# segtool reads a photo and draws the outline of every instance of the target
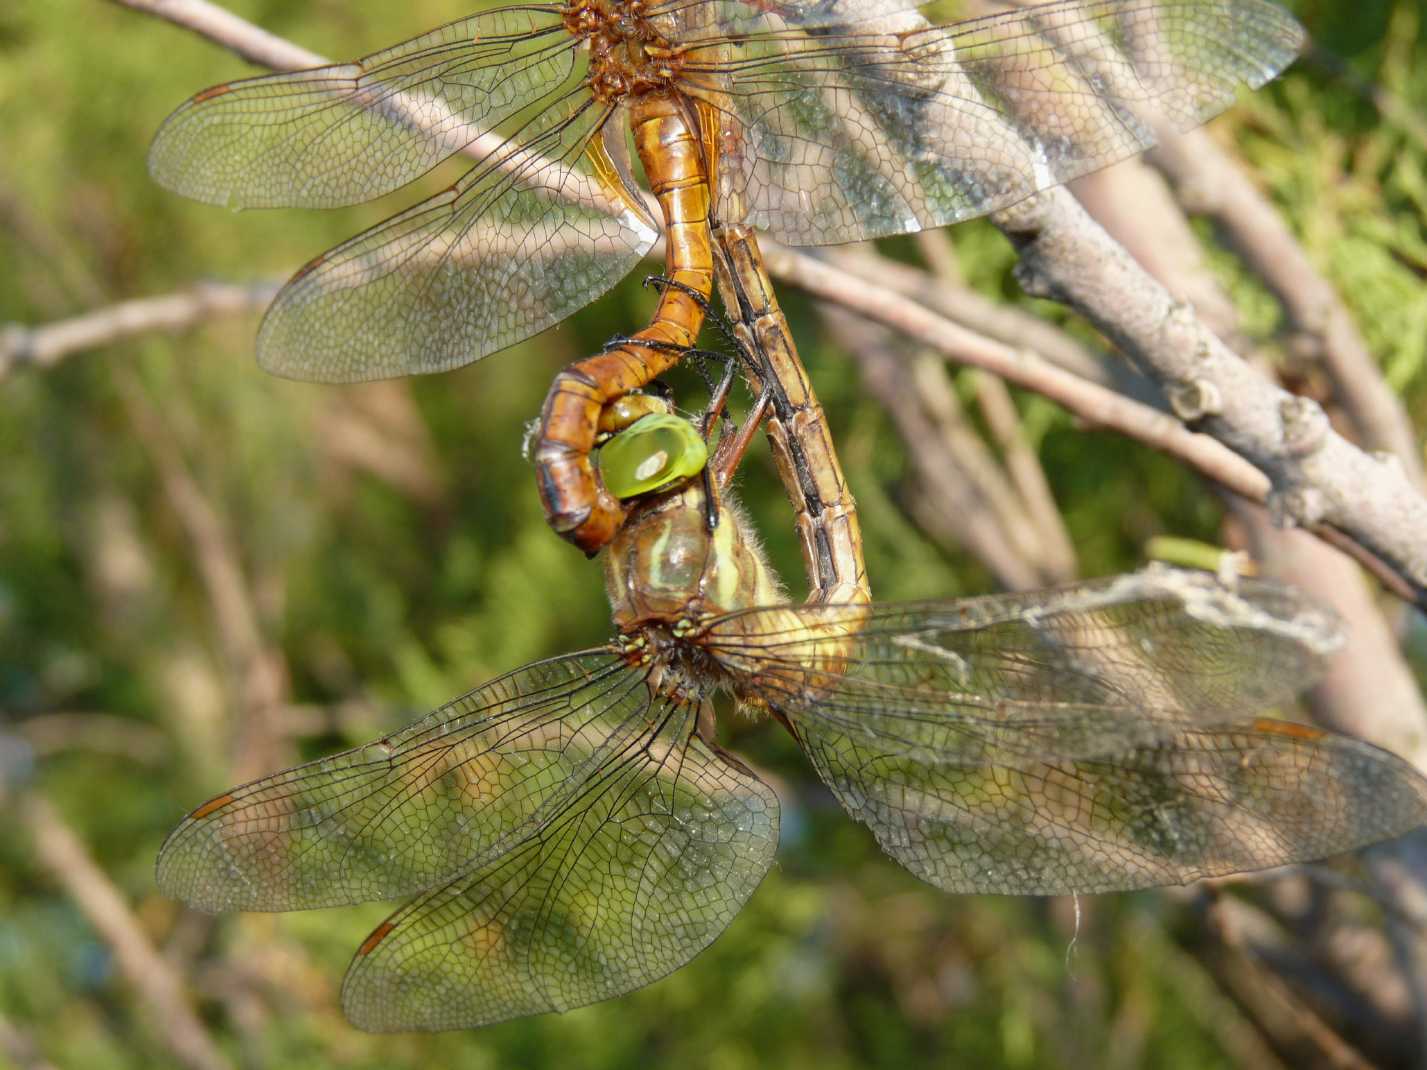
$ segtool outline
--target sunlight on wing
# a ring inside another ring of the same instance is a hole
[[[723,931],[759,884],[772,862],[778,839],[777,797],[751,773],[692,737],[696,707],[664,703],[658,709],[658,724],[587,780],[554,820],[498,860],[403,907],[373,932],[354,958],[343,987],[343,1007],[354,1024],[373,1031],[468,1028],[529,1014],[580,1007],[645,985],[684,965]]]
[[[558,12],[533,7],[504,9],[465,18],[350,63],[249,79],[204,90],[172,113],[158,133],[149,153],[150,172],[165,188],[206,202],[234,207],[330,207],[365,201],[401,187],[559,89],[577,75],[574,42],[563,33]]]
[[[259,364],[289,378],[328,382],[352,382],[456,368],[522,340],[566,318],[617,283],[657,240],[658,228],[616,176],[595,165],[603,126],[617,116],[577,95],[568,102],[568,115],[556,107],[545,111],[520,145],[512,144],[471,171],[452,188],[338,246],[302,269],[281,291],[264,320],[258,338]]]
[[[789,711],[808,757],[851,815],[869,826],[886,853],[928,883],[953,893],[1067,894],[1105,892],[1159,886],[1319,859],[1405,834],[1427,821],[1427,781],[1402,759],[1359,741],[1273,720],[1219,729],[1187,727],[1175,735],[1100,758],[972,769],[947,767],[912,756],[879,754],[876,736],[861,738],[825,722],[815,710]]]
[[[615,653],[599,650],[534,663],[490,682],[382,740],[257,780],[201,805],[170,835],[158,859],[157,880],[161,891],[202,910],[291,910],[392,898],[435,886],[502,853],[560,810],[595,770],[647,731],[651,694],[642,672],[627,668]]]
[[[937,227],[1010,205],[1032,193],[1124,159],[1154,144],[1158,132],[1191,129],[1230,106],[1242,88],[1259,86],[1294,60],[1305,38],[1288,12],[1264,0],[1067,0],[937,27],[913,13],[885,17],[875,26],[836,26],[811,34],[773,29],[728,41],[712,36],[690,50],[687,71],[705,96],[729,110],[720,204],[725,218],[741,218],[794,245],[844,242]]]
[[[868,825],[889,856],[945,891],[1032,894],[1091,893],[1162,885],[1322,858],[1402,834],[1427,821],[1427,781],[1403,760],[1363,742],[1253,715],[1310,684],[1339,640],[1335,618],[1287,587],[1250,581],[1226,587],[1208,575],[1154,567],[1140,573],[1048,591],[936,603],[859,607],[783,607],[728,615],[709,622],[702,644],[735,678],[744,705],[770,708],[785,721],[823,779],[851,815]]]
[[[821,722],[897,754],[919,755],[924,762],[975,767],[986,763],[1014,765],[1071,757],[1091,757],[1175,733],[1186,724],[1219,724],[1282,703],[1311,683],[1340,639],[1335,617],[1291,588],[1246,580],[1228,590],[1209,574],[1152,567],[1141,572],[1044,591],[939,602],[752,610],[713,621],[703,644],[753,692],[782,708],[817,708]]]

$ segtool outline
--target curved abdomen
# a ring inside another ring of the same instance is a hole
[[[619,397],[645,385],[672,366],[697,338],[712,288],[713,266],[709,227],[711,192],[704,145],[697,122],[675,96],[656,94],[633,100],[629,107],[636,148],[663,216],[666,240],[665,275],[680,286],[665,286],[649,326],[601,353],[568,367],[556,377],[544,404],[535,456],[539,489],[551,528],[591,555],[611,540],[626,516],[625,508],[603,485],[591,461],[601,410]]]

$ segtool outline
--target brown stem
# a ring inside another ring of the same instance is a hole
[[[1427,504],[1399,463],[1384,456],[1367,454],[1334,431],[1317,403],[1291,394],[1264,378],[1236,355],[1101,229],[1066,190],[1056,187],[992,216],[1022,252],[1018,274],[1029,291],[1065,301],[1100,328],[1164,389],[1182,419],[1189,420],[1269,476],[1273,484],[1271,504],[1279,521],[1307,526],[1324,521],[1352,536],[1407,578],[1422,600],[1427,600],[1427,558],[1421,535],[1427,528]]]
[[[235,765],[239,777],[250,777],[277,764],[273,749],[279,736],[274,722],[287,700],[287,668],[281,653],[267,643],[234,540],[221,516],[183,463],[181,449],[136,376],[122,369],[117,378],[130,420],[157,471],[170,505],[187,533],[198,571],[206,590],[225,657],[236,680],[241,710]]]
[[[1336,289],[1316,267],[1279,214],[1243,169],[1202,130],[1168,140],[1150,153],[1149,160],[1171,180],[1188,210],[1209,215],[1280,302],[1291,326],[1321,358],[1336,393],[1365,443],[1373,449],[1393,452],[1404,467],[1407,479],[1420,488],[1423,476],[1415,432],[1398,396],[1391,389]]]
[[[114,954],[117,967],[142,998],[156,1020],[158,1034],[181,1065],[196,1070],[230,1070],[230,1065],[183,997],[181,981],[150,942],[121,893],[96,864],[75,832],[43,797],[28,792],[19,798],[19,811],[31,837],[35,856],[73,901]]]

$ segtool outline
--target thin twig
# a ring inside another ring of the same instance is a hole
[[[1244,901],[1220,895],[1210,895],[1199,898],[1205,914],[1203,930],[1210,940],[1199,956],[1225,991],[1238,1001],[1252,1019],[1269,1024],[1268,1035],[1289,1066],[1307,1065],[1331,1067],[1335,1070],[1371,1070],[1371,1064],[1299,997],[1280,970],[1266,968],[1264,960],[1268,955],[1274,933],[1267,918]]]
[[[943,381],[929,380],[916,356],[898,352],[900,340],[896,334],[831,305],[823,311],[831,331],[847,349],[860,368],[864,385],[886,410],[902,442],[918,488],[905,501],[914,521],[942,545],[963,546],[990,571],[1000,584],[1012,589],[1029,589],[1041,581],[1033,556],[1039,548],[1028,544],[1029,521],[1014,498],[994,457],[965,422],[939,362],[933,368]]]
[[[277,70],[294,70],[321,66],[329,61],[321,55],[271,33],[206,0],[110,0],[123,6],[170,22],[193,32],[230,50],[249,63]]]
[[[1084,378],[1151,404],[1158,395],[1153,385],[1123,360],[1109,361],[1056,326],[1016,306],[994,301],[967,287],[947,283],[923,271],[880,254],[871,244],[829,249],[819,256],[856,278],[866,280],[915,301],[977,333],[1017,349],[1030,349],[1051,363]]]
[[[145,765],[158,765],[169,755],[171,749],[164,734],[146,722],[113,714],[93,712],[53,712],[26,717],[14,726],[16,733],[28,743],[38,757],[46,757],[62,751],[78,749],[117,756]]]
[[[439,514],[451,501],[446,478],[429,433],[414,405],[407,382],[401,381],[381,381],[334,391],[317,416],[317,436],[324,454],[337,464],[368,472],[428,510]]]
[[[155,950],[124,898],[92,858],[77,835],[44,798],[29,792],[20,795],[19,809],[32,841],[35,856],[67,893],[114,954],[119,971],[129,980],[156,1018],[158,1036],[182,1065],[197,1070],[230,1070],[230,1065],[183,997],[183,985],[163,957]]]
[[[260,310],[274,297],[278,284],[264,281],[245,285],[202,283],[168,295],[121,302],[40,327],[27,327],[17,324],[0,324],[0,379],[21,366],[49,367],[75,352],[96,348],[148,333],[174,333],[197,327],[216,317]]]
[[[1023,532],[1025,538],[1035,543],[1035,559],[1046,582],[1063,582],[1074,578],[1076,571],[1075,551],[1038,456],[1027,445],[1019,417],[1004,379],[979,371],[975,377],[978,405],[993,439],[1001,450],[1010,484],[1021,499],[1021,516],[1009,532],[1014,540]],[[917,236],[917,244],[942,290],[962,289],[962,273],[946,230],[920,232]],[[945,382],[945,371],[941,371],[940,382]]]
[[[978,403],[989,430],[1001,449],[1007,470],[1023,504],[1040,548],[1039,557],[1048,582],[1066,582],[1076,575],[1077,567],[1075,550],[1040,460],[1027,442],[1019,415],[1003,379],[980,371],[975,377]]]
[[[186,530],[200,577],[206,590],[225,657],[236,681],[242,713],[235,762],[239,776],[250,777],[275,764],[271,749],[277,736],[274,722],[278,711],[286,705],[288,675],[285,660],[276,648],[267,643],[234,540],[220,516],[183,462],[180,448],[136,376],[121,368],[116,378],[132,424],[157,471],[170,505]]]
[[[1188,431],[1177,419],[1059,368],[1029,350],[1013,348],[976,333],[899,294],[811,256],[766,241],[763,248],[771,271],[779,278],[817,298],[837,303],[867,318],[898,330],[955,363],[981,368],[1049,398],[1091,424],[1120,432],[1176,457],[1232,491],[1254,500],[1263,500],[1271,489],[1267,477],[1231,450],[1207,436]]]

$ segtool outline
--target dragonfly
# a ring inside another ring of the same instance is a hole
[[[923,17],[913,0],[565,0],[482,11],[353,62],[217,85],[197,94],[168,117],[150,150],[150,171],[163,185],[191,197],[236,208],[336,206],[364,201],[398,189],[459,154],[473,159],[468,172],[440,192],[308,262],[279,293],[258,331],[258,361],[274,373],[299,379],[343,382],[453,369],[556,324],[606,291],[664,237],[666,286],[648,326],[558,375],[543,406],[535,456],[539,489],[552,527],[590,554],[610,541],[626,509],[601,483],[591,456],[604,408],[664,372],[691,345],[702,324],[714,272],[709,233],[720,226],[751,227],[798,246],[840,243],[918,231],[976,216],[1131,155],[1169,131],[1195,126],[1229,106],[1240,88],[1259,86],[1291,62],[1303,44],[1302,28],[1268,0],[1065,0],[941,24]],[[649,192],[636,180],[637,157]]]
[[[667,468],[671,481],[635,499],[603,558],[616,635],[605,645],[529,664],[481,685],[393,735],[228,790],[194,809],[165,842],[156,867],[160,889],[204,911],[283,911],[410,897],[360,943],[342,986],[342,1007],[355,1026],[376,1031],[459,1029],[591,1004],[645,986],[685,964],[729,926],[770,868],[778,842],[779,800],[754,770],[717,741],[718,699],[781,724],[851,816],[869,826],[885,853],[947,893],[1083,894],[1166,885],[1320,858],[1404,833],[1427,821],[1427,780],[1395,755],[1346,737],[1254,714],[1284,701],[1318,673],[1339,639],[1335,618],[1288,587],[1160,568],[1033,593],[893,604],[789,604],[727,488],[732,465],[722,443],[695,478],[668,429],[633,423],[610,481],[616,490]]]

